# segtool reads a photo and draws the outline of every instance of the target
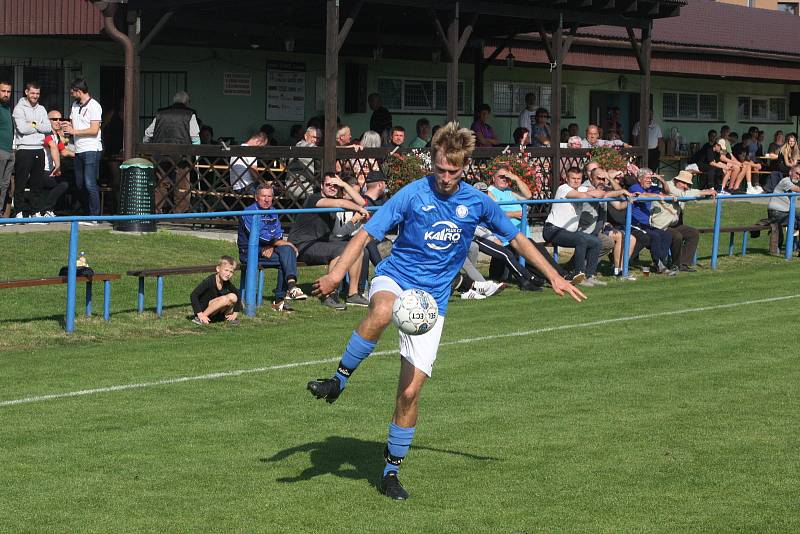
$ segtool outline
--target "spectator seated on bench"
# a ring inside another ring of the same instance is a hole
[[[241,262],[245,264],[247,260],[250,231],[255,217],[260,217],[259,244],[259,265],[278,268],[277,282],[275,292],[275,299],[272,304],[273,309],[277,311],[293,311],[285,302],[286,299],[301,300],[308,298],[297,285],[297,248],[290,242],[283,238],[284,233],[278,215],[254,215],[252,216],[242,216],[239,221],[237,240]],[[268,210],[272,208],[274,193],[272,186],[267,184],[261,184],[256,187],[254,203],[244,209],[248,211]]]
[[[663,230],[651,226],[650,222],[651,202],[634,202],[632,212],[632,225],[648,236],[650,244],[649,248],[653,261],[651,271],[672,276],[677,274],[677,270],[671,270],[666,266],[672,240],[671,236]],[[663,194],[659,188],[653,185],[653,178],[655,174],[651,169],[644,167],[639,169],[637,177],[638,183],[633,185],[628,189],[632,193],[636,193],[639,198],[655,198],[663,200],[668,196]]]
[[[678,201],[652,202],[650,222],[653,227],[666,231],[671,237],[671,248],[672,266],[682,272],[692,272],[696,271],[691,267],[699,241],[699,230],[683,223],[683,203]],[[713,188],[702,190],[692,189],[693,177],[689,171],[680,171],[673,181],[662,181],[666,193],[679,199],[685,197],[713,197],[717,194]]]
[[[782,225],[788,223],[790,215],[790,201],[788,197],[770,197],[767,211],[769,222],[774,225]],[[781,180],[774,188],[773,193],[800,193],[800,163],[793,165],[789,172],[789,176]],[[781,226],[777,226],[777,231],[773,230],[771,235],[770,244],[770,253],[776,255],[780,254],[779,249],[782,231]],[[795,225],[795,229],[800,229],[800,217],[796,214]]]
[[[309,265],[327,265],[329,273],[334,266],[347,245],[347,241],[331,240],[336,219],[336,212],[316,213],[299,213],[294,223],[289,238],[299,251],[298,259]],[[359,213],[364,217],[369,217],[368,211],[364,207],[364,200],[354,188],[342,180],[334,173],[329,172],[324,175],[321,192],[312,194],[306,201],[304,209],[325,208],[341,208]],[[353,262],[348,272],[349,277],[346,304],[340,301],[335,293],[325,298],[322,304],[336,310],[345,310],[347,304],[365,307],[369,305],[368,300],[358,293],[358,286],[362,265],[362,252],[357,260]],[[341,197],[345,191],[352,198],[360,201],[347,200]]]
[[[230,281],[236,268],[236,262],[231,256],[222,256],[217,264],[215,273],[202,281],[192,292],[190,298],[195,317],[191,320],[196,324],[208,324],[212,322],[218,322],[225,321],[232,325],[238,325],[238,313],[242,308],[238,290]]]

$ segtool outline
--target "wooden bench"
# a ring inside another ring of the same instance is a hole
[[[786,225],[756,223],[756,224],[748,226],[720,227],[720,234],[729,233],[729,256],[734,256],[734,238],[736,233],[743,232],[742,243],[742,250],[741,255],[744,256],[747,254],[748,239],[752,232],[770,231],[779,231],[781,227]],[[714,228],[698,228],[699,234],[713,234]],[[693,261],[694,265],[697,260],[697,251]]]
[[[161,318],[163,310],[163,281],[166,276],[186,275],[204,273],[214,273],[216,269],[216,264],[204,265],[177,267],[155,268],[128,270],[126,275],[138,277],[137,312],[143,314],[145,306],[145,278],[156,278],[156,313]],[[263,293],[265,280],[264,270],[268,268],[278,268],[273,266],[258,265],[259,272],[256,300],[256,306],[260,306],[263,302]],[[245,288],[246,264],[240,263],[237,268],[241,270],[240,287],[240,293],[243,305],[245,301]],[[303,265],[302,262],[298,262],[298,266]]]
[[[105,321],[109,321],[110,309],[110,282],[121,278],[120,274],[96,273],[91,276],[76,276],[76,283],[86,283],[85,310],[85,316],[89,318],[92,314],[92,286],[93,282],[104,282],[104,308],[103,317]],[[68,284],[68,276],[57,276],[53,277],[0,281],[0,289],[4,289]]]

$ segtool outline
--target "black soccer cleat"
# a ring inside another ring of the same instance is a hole
[[[334,377],[332,378],[322,378],[308,382],[307,389],[318,399],[324,399],[329,403],[333,403],[339,396],[342,390],[338,378]]]
[[[391,471],[385,475],[382,480],[380,489],[383,494],[394,500],[405,500],[409,498],[409,494],[403,487],[399,480],[396,472]]]

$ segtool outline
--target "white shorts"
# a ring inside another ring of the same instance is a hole
[[[399,331],[399,343],[401,356],[418,369],[430,377],[432,372],[432,367],[437,355],[445,317],[440,315],[433,328],[424,334],[412,336]],[[398,296],[403,290],[395,281],[387,276],[377,276],[371,280],[369,292],[370,300],[377,291],[388,291]]]

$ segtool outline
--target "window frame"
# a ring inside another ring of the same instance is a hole
[[[403,76],[378,76],[376,83],[379,86],[381,80],[389,80],[395,82],[400,81],[400,108],[386,106],[390,112],[400,114],[410,114],[414,115],[425,114],[446,114],[446,109],[438,109],[434,107],[439,99],[437,96],[437,84],[444,83],[446,88],[447,78],[441,78],[413,77]],[[406,82],[419,83],[430,83],[432,88],[431,98],[432,106],[430,107],[410,106],[406,104]],[[461,115],[472,113],[471,93],[468,92],[467,80],[463,79],[458,79],[460,97],[463,105],[459,107],[458,112]],[[444,97],[446,103],[446,93]]]
[[[551,84],[547,83],[529,82],[524,82],[505,80],[494,80],[491,82],[492,96],[491,106],[494,117],[518,117],[523,109],[525,108],[524,95],[529,92],[535,92],[537,97],[537,102],[536,107],[543,107],[549,111],[552,104],[551,95],[546,96],[551,100],[547,105],[542,105],[543,95],[543,89],[551,90]],[[565,83],[562,87],[562,119],[572,119],[576,118],[574,99],[574,87]],[[496,96],[498,92],[497,88],[498,84],[504,84],[506,87],[506,91],[510,91],[512,96],[511,112],[498,111],[500,106],[497,105]]]
[[[748,95],[737,95],[736,103],[737,111],[737,122],[754,122],[768,124],[791,124],[788,105],[788,99],[786,96],[774,95]],[[752,108],[753,110],[753,100],[766,101],[767,118],[753,117]],[[783,119],[770,119],[769,116],[771,105],[773,100],[783,102]],[[748,99],[748,112],[747,116],[740,114],[740,100],[745,98]]]
[[[716,93],[710,93],[691,91],[667,90],[662,92],[661,115],[664,122],[686,122],[709,123],[724,122],[723,95]],[[691,95],[697,97],[696,110],[697,116],[692,117],[690,116],[680,115],[680,105],[681,95]],[[716,101],[716,116],[712,118],[700,118],[701,100],[704,97],[714,97]],[[676,101],[676,114],[673,116],[667,115],[665,108],[665,97],[668,95],[675,95]]]

